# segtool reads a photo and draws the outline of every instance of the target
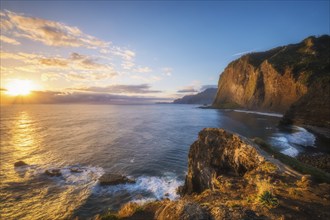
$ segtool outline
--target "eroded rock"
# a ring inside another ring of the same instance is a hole
[[[256,145],[244,138],[221,129],[213,128],[208,128],[200,131],[198,140],[190,147],[188,166],[188,173],[186,177],[185,184],[181,192],[183,194],[190,194],[194,192],[199,193],[206,189],[212,189],[214,184],[213,180],[219,175],[224,174],[243,176],[246,172],[254,169],[266,160],[257,149],[259,148]]]
[[[49,169],[51,170],[47,170],[46,169],[45,174],[51,177],[58,177],[62,175],[61,170],[59,169]]]
[[[130,183],[135,183],[135,180],[133,180],[125,176],[116,174],[106,173],[107,174],[103,174],[99,179],[100,186],[101,185],[114,185]]]

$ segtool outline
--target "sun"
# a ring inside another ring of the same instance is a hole
[[[13,96],[24,96],[29,95],[34,88],[33,83],[29,80],[24,80],[16,79],[7,84],[6,89],[7,89],[6,94]]]

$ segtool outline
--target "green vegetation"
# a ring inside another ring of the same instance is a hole
[[[312,176],[316,182],[323,182],[330,183],[330,174],[317,168],[311,166],[303,163],[294,158],[291,157],[283,154],[279,152],[271,146],[266,143],[261,139],[259,138],[255,138],[254,141],[257,144],[264,150],[271,155],[272,155],[283,163],[289,166],[295,170],[303,174],[307,174]]]
[[[259,202],[263,205],[269,208],[274,208],[278,206],[279,204],[279,202],[277,198],[269,191],[264,191],[259,197]]]
[[[118,216],[116,214],[112,214],[111,211],[109,211],[105,214],[103,214],[100,218],[100,220],[119,220]]]

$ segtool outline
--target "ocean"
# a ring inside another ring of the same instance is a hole
[[[220,127],[240,134],[249,138],[259,137],[276,146],[279,151],[295,157],[299,152],[316,148],[316,136],[301,127],[278,128],[281,115],[244,111],[201,109],[194,105],[150,104],[148,105],[17,105],[1,106],[1,135],[0,212],[1,219],[70,219],[78,216],[82,219],[88,219],[99,213],[109,210],[115,210],[128,201],[142,202],[166,198],[177,199],[176,188],[183,184],[187,168],[189,146],[197,139],[199,131],[206,127]],[[135,179],[137,183],[113,186],[99,186],[98,179],[103,173],[112,173],[125,175]],[[51,177],[44,174],[47,169],[60,169],[63,176]],[[29,165],[14,168],[14,163],[21,160]],[[69,168],[80,168],[83,172],[71,173]]]

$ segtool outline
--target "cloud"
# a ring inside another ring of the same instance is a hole
[[[194,93],[199,91],[193,88],[186,88],[188,89],[183,89],[176,91],[179,93]]]
[[[40,64],[48,66],[63,67],[67,67],[69,63],[66,59],[52,58],[40,58],[39,60]]]
[[[77,53],[71,53],[68,58],[58,57],[47,57],[43,55],[39,54],[19,53],[13,53],[5,52],[1,51],[1,60],[6,59],[11,59],[20,61],[28,65],[22,66],[17,66],[13,69],[28,72],[53,72],[54,76],[55,72],[62,72],[57,76],[61,77],[65,76],[66,79],[75,81],[80,80],[85,81],[92,80],[94,81],[108,79],[118,75],[114,67],[108,64],[98,63],[96,58],[90,56],[84,55]],[[48,77],[44,77],[45,80]],[[65,74],[61,74],[64,72]]]
[[[203,91],[210,88],[218,88],[218,86],[216,85],[203,85],[202,87],[201,85],[200,91]]]
[[[116,46],[117,47],[113,47],[111,51],[113,54],[118,56],[127,61],[131,61],[135,58],[136,54],[135,52],[130,50],[121,48]]]
[[[6,37],[8,36],[0,35],[0,39],[2,42],[14,45],[20,45],[21,43],[16,40],[12,38]]]
[[[93,87],[73,88],[72,90],[84,91],[102,93],[111,93],[118,94],[122,93],[131,94],[138,94],[157,93],[161,93],[161,91],[157,90],[150,90],[151,86],[147,84],[142,84],[138,85],[112,85],[104,87]]]
[[[140,73],[148,73],[152,71],[153,70],[149,67],[139,67],[137,68],[133,71]]]
[[[135,65],[135,63],[131,61],[123,61],[121,65],[123,69],[127,70],[131,70]]]
[[[1,94],[1,103],[5,103],[9,104],[18,103],[22,104],[24,103],[28,104],[41,103],[45,104],[68,103],[79,103],[102,104],[131,104],[152,103],[162,101],[169,101],[172,99],[168,98],[151,97],[131,96],[119,95],[100,93],[73,92],[68,92],[46,91],[33,91],[29,96],[17,98],[12,96],[8,96],[2,93]]]
[[[173,71],[174,70],[170,67],[166,67],[162,68],[162,70],[163,74],[167,76],[171,76]]]
[[[252,49],[254,50],[245,51],[236,53],[231,56],[239,56],[250,53],[256,51],[256,49]]]
[[[43,73],[41,76],[41,80],[44,81],[54,81],[59,80],[62,76],[61,74],[55,73],[49,72],[51,73]]]
[[[46,45],[51,46],[76,47],[83,47],[91,49],[104,48],[108,48],[111,43],[100,40],[93,36],[84,33],[77,27],[67,25],[63,23],[44,19],[35,17],[31,17],[6,10],[0,14],[1,18],[1,26],[5,32],[6,31],[11,32],[14,36],[26,38],[35,41],[41,42]]]

